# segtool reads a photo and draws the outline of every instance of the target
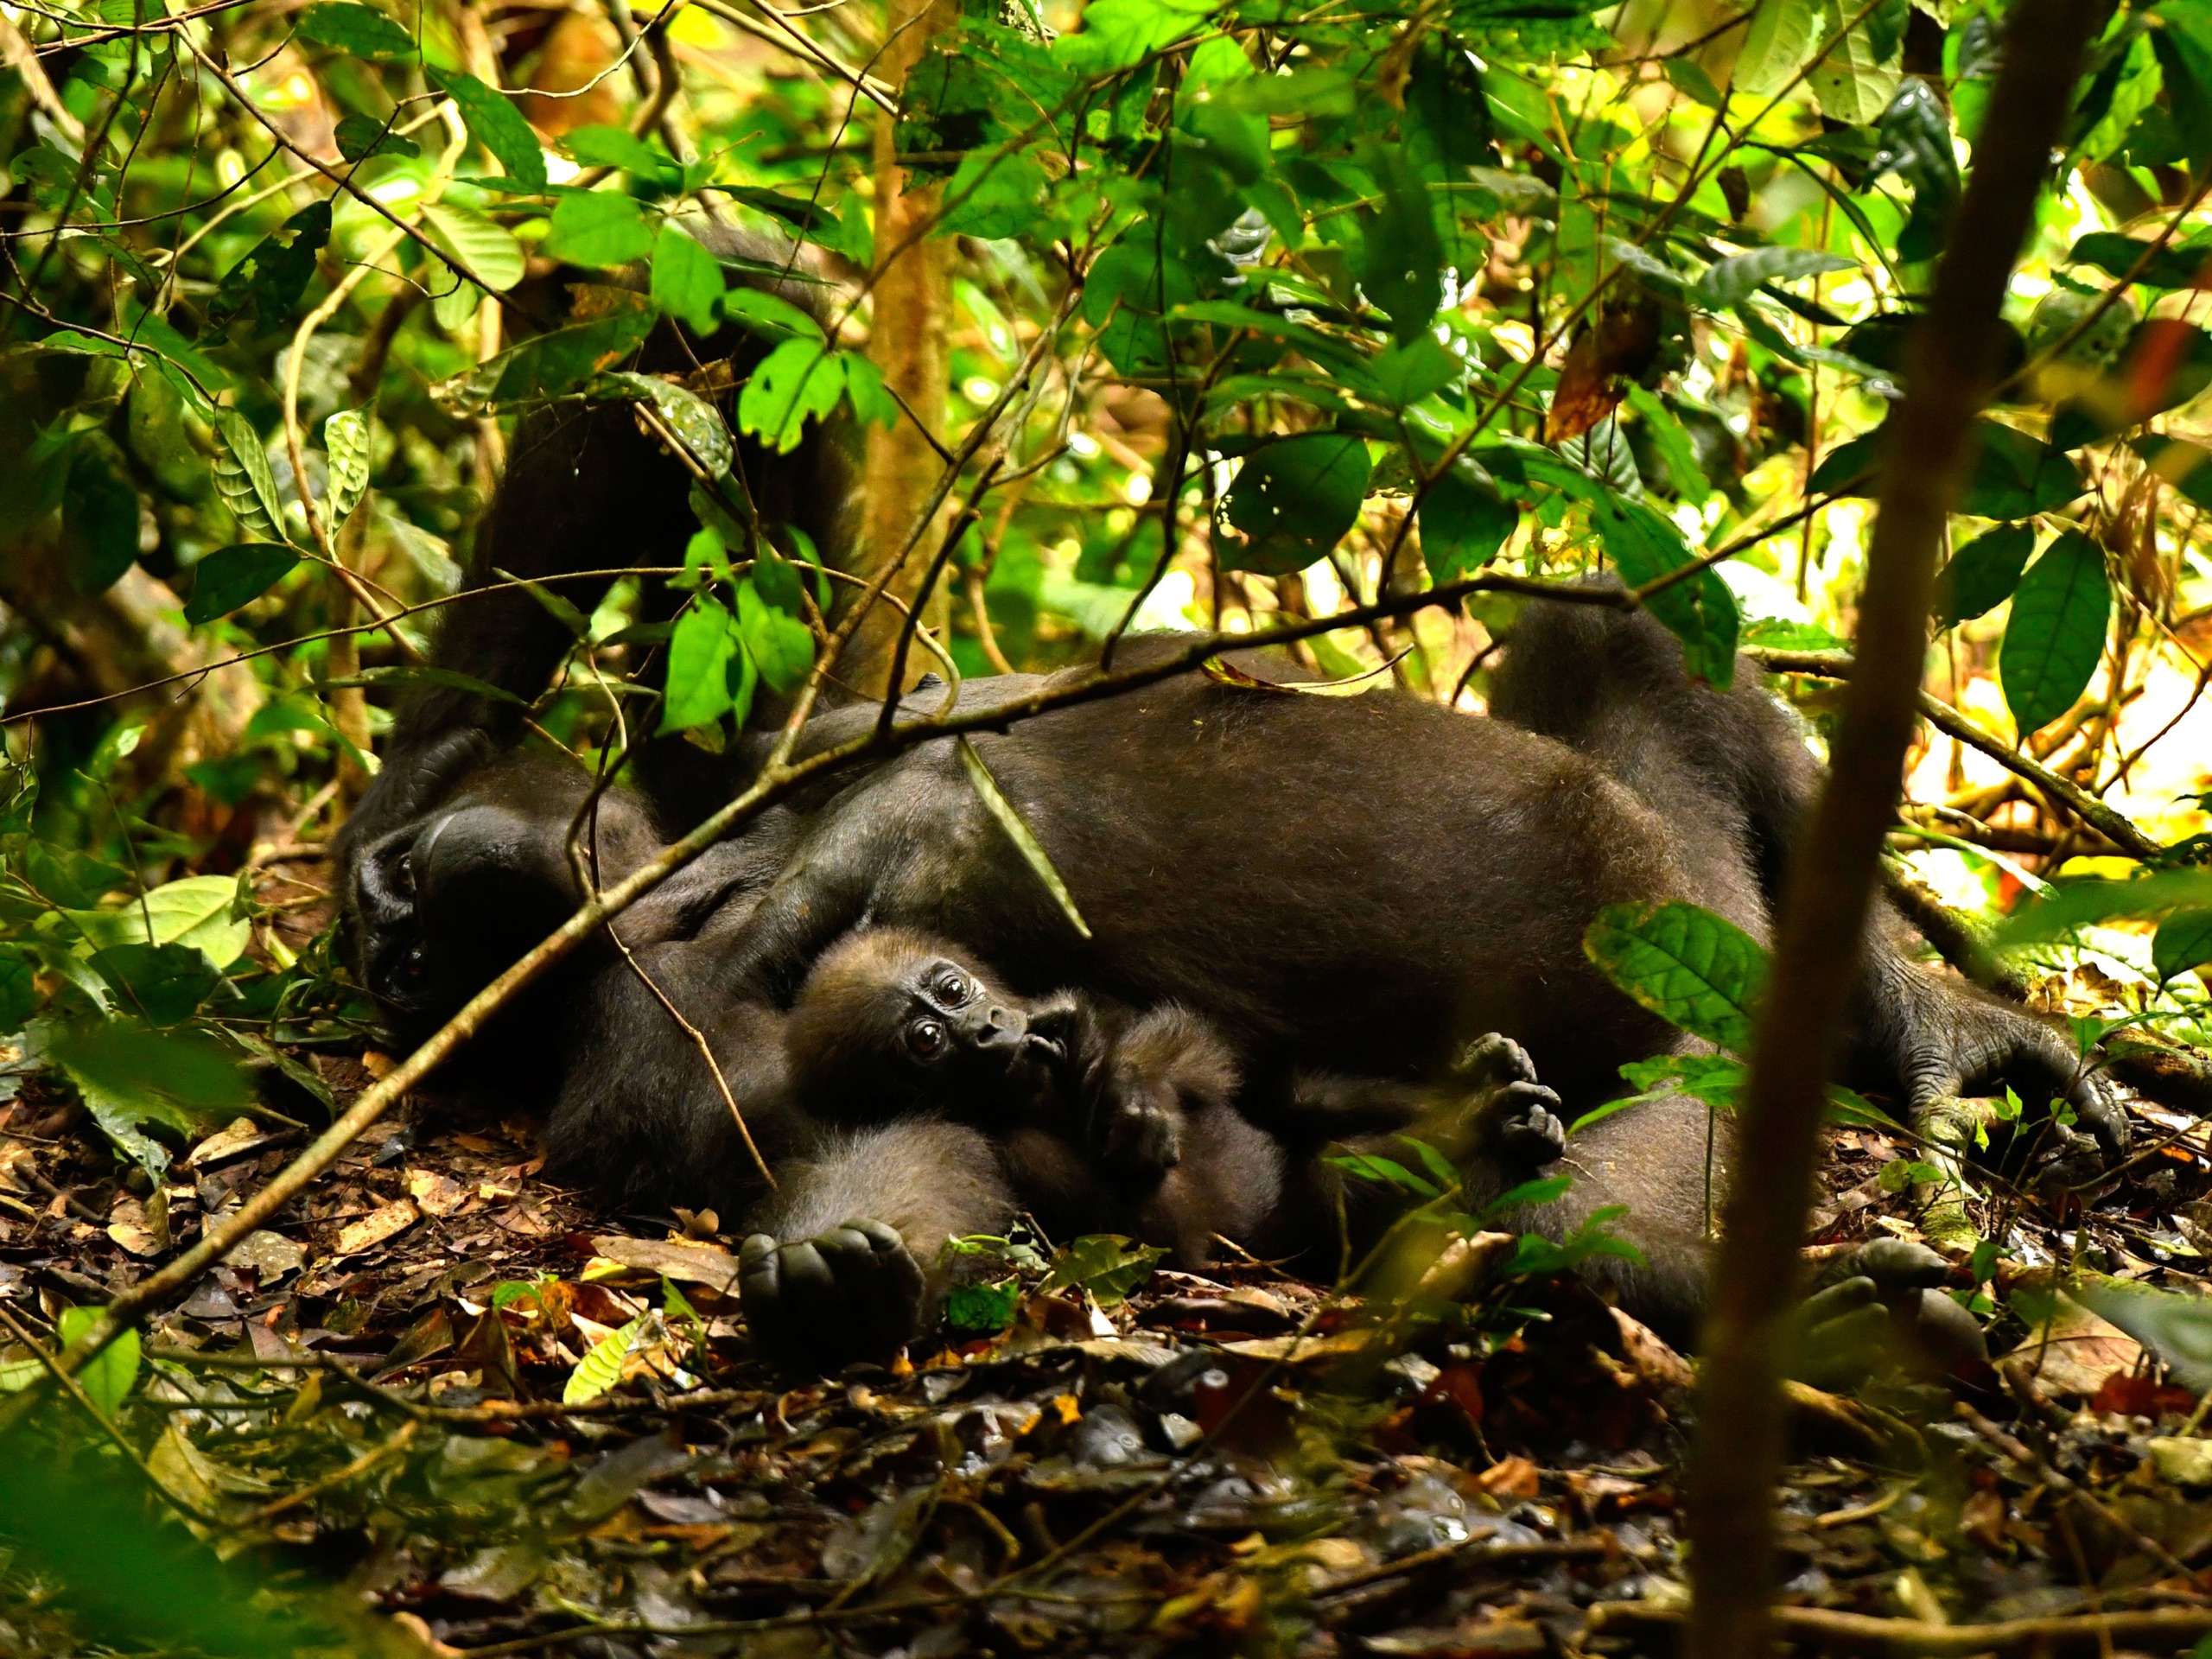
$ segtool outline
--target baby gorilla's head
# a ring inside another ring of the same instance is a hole
[[[944,941],[907,929],[880,928],[850,932],[819,957],[790,1012],[784,1039],[794,1086],[803,1103],[826,1116],[876,1119],[921,1104],[946,1106],[969,1112],[1015,1110],[1033,1100],[1065,1056],[1065,1040],[1052,1019],[996,985],[984,971]]]

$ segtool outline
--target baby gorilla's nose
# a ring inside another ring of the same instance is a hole
[[[1020,1049],[1024,1046],[1027,1034],[1027,1020],[1020,1011],[994,1005],[987,1008],[976,1036],[977,1046],[985,1050]]]

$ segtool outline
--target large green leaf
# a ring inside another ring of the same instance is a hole
[[[1884,0],[1864,22],[1851,29],[1808,73],[1806,79],[1827,119],[1852,126],[1866,126],[1877,123],[1898,91],[1901,79],[1902,17],[1885,17],[1884,12],[1903,13],[1903,0]],[[1854,0],[1844,0],[1847,10],[1857,10]]]
[[[1247,537],[1243,547],[1222,546],[1222,567],[1278,576],[1300,570],[1325,556],[1357,518],[1372,470],[1364,442],[1357,436],[1316,432],[1268,445],[1245,461],[1227,495],[1224,508],[1228,522]]]
[[[235,611],[263,594],[297,565],[300,556],[295,549],[279,543],[249,543],[221,549],[203,556],[193,568],[193,586],[183,612],[188,621],[194,625],[203,624]]]
[[[622,311],[575,326],[531,337],[481,365],[433,388],[434,395],[458,414],[474,415],[505,403],[563,396],[582,388],[596,374],[630,356],[654,327],[655,315],[643,308]]]
[[[1495,556],[1518,524],[1519,512],[1513,504],[1504,499],[1493,481],[1470,464],[1460,462],[1433,480],[1418,511],[1422,554],[1433,580],[1440,583],[1458,580],[1481,568]]]
[[[2064,454],[2001,423],[1986,420],[1976,423],[1977,456],[1972,479],[1955,510],[1961,514],[1988,518],[2011,520],[2024,518],[2065,505],[2081,494],[2085,486],[2075,463]]]
[[[1766,247],[1717,261],[1703,274],[1692,291],[1698,303],[1711,310],[1725,310],[1743,302],[1766,283],[1789,280],[1833,271],[1858,270],[1853,261],[1820,250],[1797,247]]]
[[[93,1404],[111,1417],[121,1408],[137,1376],[141,1355],[138,1331],[126,1328],[78,1373],[76,1381]],[[61,1344],[66,1348],[96,1325],[104,1311],[95,1306],[64,1308],[56,1323]]]
[[[1829,8],[1820,0],[1758,0],[1735,61],[1732,90],[1764,99],[1780,93],[1811,55],[1828,29]]]
[[[749,579],[741,582],[737,589],[739,636],[746,652],[768,687],[780,694],[796,690],[813,664],[815,641],[804,621],[764,600],[755,582]]]
[[[639,202],[626,195],[607,190],[562,195],[551,216],[550,231],[542,248],[547,255],[585,266],[607,267],[649,257],[654,249],[655,232]]]
[[[372,61],[405,62],[416,55],[416,43],[404,28],[389,16],[368,5],[354,3],[320,3],[311,5],[298,16],[297,33],[312,41]]]
[[[526,270],[526,258],[512,233],[483,214],[451,202],[438,202],[423,209],[423,228],[435,245],[454,256],[494,291],[505,292],[520,281]]]
[[[219,982],[220,975],[201,950],[188,945],[128,943],[109,946],[92,954],[89,963],[114,994],[117,1006],[162,1027],[176,1026],[191,1017]]]
[[[1692,674],[1724,690],[1732,684],[1741,614],[1732,593],[1714,570],[1707,569],[1652,594],[1646,606],[1683,644],[1687,666]],[[1674,524],[1651,507],[1607,493],[1592,507],[1592,524],[1625,582],[1638,588],[1691,563],[1693,556]]]
[[[732,678],[741,675],[745,697],[749,701],[753,667],[741,652],[736,620],[726,607],[709,594],[701,594],[677,621],[670,645],[665,702],[659,732],[683,731],[716,720],[735,706]],[[741,724],[746,711],[741,708],[736,711]]]
[[[168,1164],[168,1150],[143,1132],[151,1123],[187,1133],[201,1129],[212,1120],[226,1121],[251,1099],[246,1080],[226,1052],[211,1039],[189,1030],[163,1032],[128,1020],[109,1020],[69,1027],[52,1037],[46,1052],[67,1073],[105,1133],[134,1160],[157,1174]]]
[[[2070,531],[2050,545],[2022,577],[2015,594],[1999,657],[1999,672],[2006,702],[2024,738],[2070,709],[2093,677],[2102,654],[2113,600],[2102,552],[2085,534]]]
[[[544,157],[531,126],[504,94],[477,78],[457,70],[434,69],[429,77],[451,98],[460,111],[469,134],[499,161],[509,178],[529,191],[543,191],[549,181]]]
[[[64,492],[64,545],[71,582],[82,594],[104,593],[131,567],[139,551],[140,499],[111,442],[86,437],[77,443]]]
[[[714,332],[725,284],[720,265],[705,248],[671,223],[664,223],[657,236],[652,258],[651,292],[656,305],[702,337]]]
[[[207,875],[184,878],[152,889],[139,900],[111,909],[72,912],[72,918],[95,947],[130,942],[184,945],[204,952],[215,968],[227,968],[244,954],[251,935],[251,919],[238,915],[238,884],[232,877]]]
[[[1960,547],[1938,576],[1936,613],[1939,626],[1949,626],[1982,615],[2012,595],[2032,552],[2036,537],[2032,524],[2000,525]]]
[[[798,447],[808,421],[826,418],[844,394],[847,381],[845,356],[817,340],[791,339],[779,346],[753,371],[741,395],[738,411],[741,430],[758,437],[781,453]]]
[[[592,384],[593,395],[628,397],[652,403],[671,430],[709,476],[719,477],[728,473],[734,454],[733,441],[716,406],[687,388],[658,376],[620,371],[599,376]]]
[[[2153,942],[2153,962],[2162,979],[2170,979],[2186,971],[2212,964],[2212,907],[2178,912],[2160,924]]]
[[[1699,906],[1682,902],[1655,906],[1617,905],[1602,909],[1584,936],[1585,950],[1592,963],[1633,1000],[1683,1030],[1739,1055],[1749,1054],[1755,1023],[1755,1009],[1769,969],[1767,954],[1761,945],[1733,924]]]

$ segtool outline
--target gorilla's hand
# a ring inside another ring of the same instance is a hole
[[[2118,1159],[2127,1150],[2131,1130],[2125,1109],[2104,1081],[2059,1031],[2020,1009],[1932,977],[1901,962],[1896,970],[1916,982],[1911,995],[1894,1000],[1910,1015],[1874,1035],[1891,1052],[1915,1116],[1942,1099],[1980,1092],[1995,1084],[2009,1084],[2032,1107],[2057,1097],[2066,1100],[2108,1158]]]
[[[1564,1154],[1567,1135],[1562,1104],[1555,1092],[1537,1082],[1534,1065],[1521,1045],[1497,1033],[1476,1039],[1461,1054],[1453,1070],[1471,1088],[1469,1117],[1485,1126],[1490,1144],[1507,1160],[1531,1166],[1549,1164]]]
[[[780,1242],[769,1234],[753,1234],[741,1245],[739,1281],[742,1308],[755,1341],[785,1363],[833,1368],[857,1359],[887,1359],[918,1333],[927,1299],[923,1271],[896,1230],[878,1220],[852,1219],[812,1238]]]
[[[1986,1341],[1977,1319],[1940,1288],[1950,1270],[1945,1258],[1924,1245],[1881,1236],[1859,1248],[1845,1264],[1851,1274],[1808,1297],[1799,1311],[1792,1375],[1819,1388],[1848,1388],[1877,1373],[1898,1365],[1929,1378],[1955,1375],[1988,1360]]]
[[[1154,1177],[1177,1165],[1181,1160],[1183,1115],[1171,1088],[1141,1078],[1117,1078],[1105,1091],[1090,1128],[1093,1152],[1109,1168],[1120,1173]]]

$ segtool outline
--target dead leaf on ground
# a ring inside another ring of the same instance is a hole
[[[664,1276],[673,1281],[708,1285],[718,1290],[727,1289],[735,1280],[739,1263],[729,1253],[715,1246],[688,1241],[635,1239],[614,1234],[595,1236],[592,1245],[598,1255],[627,1267]]]
[[[461,1209],[472,1195],[464,1185],[442,1173],[423,1169],[409,1169],[404,1179],[408,1191],[423,1213],[435,1217],[445,1217]]]
[[[342,1256],[361,1253],[392,1238],[420,1219],[420,1212],[412,1199],[402,1198],[382,1205],[366,1216],[343,1227],[333,1250],[333,1255]]]

